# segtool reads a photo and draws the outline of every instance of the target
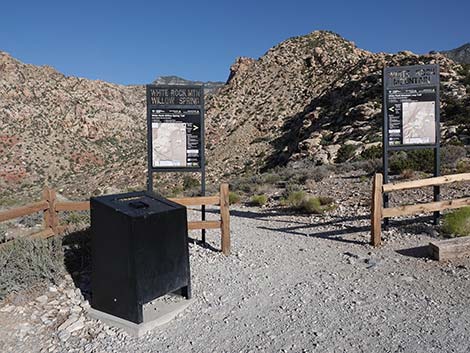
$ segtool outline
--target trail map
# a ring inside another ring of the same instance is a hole
[[[436,142],[435,110],[435,102],[428,101],[426,102],[403,102],[402,112],[403,120],[403,144],[431,144]]]
[[[153,150],[153,166],[158,167],[177,167],[186,166],[186,123],[153,123],[152,126]]]

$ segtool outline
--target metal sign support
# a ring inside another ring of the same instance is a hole
[[[418,65],[416,66],[390,67],[384,68],[382,77],[383,89],[383,168],[384,184],[389,183],[389,162],[390,152],[397,151],[408,151],[422,149],[432,149],[434,153],[434,169],[433,167],[434,176],[440,176],[440,137],[439,76],[439,65]],[[434,140],[427,143],[411,143],[404,141],[403,110],[403,103],[408,103],[410,102],[419,102],[430,103],[434,102],[435,106],[434,116],[435,132]],[[434,201],[440,201],[440,186],[433,186],[433,195]],[[435,211],[433,217],[433,223],[438,224],[440,216],[439,211]],[[385,193],[383,199],[384,208],[387,208],[389,204],[389,196]],[[397,104],[400,110],[400,122],[397,121],[397,114],[396,110]],[[384,218],[384,228],[387,229],[389,224],[389,218]],[[394,95],[394,104],[390,104],[389,95]],[[393,144],[389,144],[392,140]]]
[[[173,86],[167,85],[147,85],[147,174],[147,191],[154,192],[154,173],[171,172],[197,172],[201,174],[201,196],[205,196],[206,191],[205,156],[204,100],[204,85],[177,85]],[[153,166],[153,152],[152,129],[152,111],[155,107],[172,110],[193,109],[199,110],[200,118],[198,122],[200,130],[199,137],[199,166],[172,167]],[[178,100],[172,101],[168,104],[165,102],[155,104],[151,104],[150,90],[153,88],[155,89],[172,90],[176,90],[195,89],[200,90],[199,104],[193,104],[189,105],[183,104],[178,104]],[[201,205],[201,219],[203,222],[206,218],[205,206]],[[206,231],[202,228],[201,235],[202,244],[206,244]]]

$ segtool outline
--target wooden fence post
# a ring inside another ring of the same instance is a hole
[[[230,255],[230,225],[229,202],[229,188],[228,184],[220,184],[220,203],[221,225],[221,245],[222,251],[224,255]]]
[[[58,226],[59,220],[58,213],[56,210],[56,194],[54,190],[45,187],[43,191],[43,198],[48,204],[48,208],[44,212],[44,223],[45,229],[51,229],[56,236],[58,233]]]
[[[373,180],[372,194],[371,213],[371,244],[375,247],[380,246],[381,242],[381,227],[383,204],[383,175],[380,173],[376,173]]]

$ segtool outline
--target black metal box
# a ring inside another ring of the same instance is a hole
[[[92,297],[91,304],[92,308],[138,324],[143,322],[143,305],[165,294],[178,291],[186,298],[190,299],[190,274],[187,229],[187,215],[185,207],[148,192],[134,192],[123,194],[102,196],[91,198],[92,262]]]

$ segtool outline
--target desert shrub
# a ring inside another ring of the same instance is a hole
[[[468,120],[470,117],[470,99],[459,99],[455,97],[447,97],[445,101],[446,103],[443,109],[443,121],[452,123],[453,124],[467,124]]]
[[[325,145],[323,146],[330,145],[333,143],[334,134],[330,134],[322,136],[320,143],[320,145]]]
[[[301,191],[297,191],[292,193],[285,199],[281,200],[281,204],[295,210],[311,214],[320,214],[324,212],[333,208],[333,198],[329,197],[319,196],[321,197],[312,197],[308,196],[305,192]]]
[[[445,235],[449,237],[460,236],[470,236],[470,207],[464,207],[444,215],[443,219],[442,230]]]
[[[176,185],[177,186],[173,186],[169,191],[169,197],[180,197],[184,190],[182,186]]]
[[[447,145],[441,148],[441,164],[444,169],[455,169],[460,161],[466,157],[467,152],[465,147],[457,145]]]
[[[235,191],[240,191],[244,193],[251,194],[255,193],[261,181],[260,177],[255,175],[251,175],[253,176],[248,176],[242,177],[232,180],[231,185],[231,189]]]
[[[457,173],[466,173],[470,172],[470,160],[462,160],[458,162],[457,165],[456,169]]]
[[[233,192],[229,192],[229,203],[230,205],[234,204],[239,203],[241,198],[237,193]]]
[[[337,163],[343,163],[347,161],[352,158],[355,154],[356,148],[356,146],[349,144],[344,144],[339,148],[335,161]]]
[[[301,210],[311,214],[313,213],[316,214],[322,213],[322,206],[320,201],[319,198],[313,197],[307,197],[303,199],[299,208],[299,210]]]
[[[382,158],[383,154],[382,147],[381,145],[375,145],[371,147],[366,149],[361,152],[361,158],[365,159],[366,160],[371,160],[378,159]]]
[[[280,175],[275,173],[265,173],[267,174],[263,175],[263,181],[266,183],[270,184],[274,184],[278,183],[281,179]]]
[[[80,224],[84,223],[89,224],[90,222],[90,213],[87,211],[82,211],[80,212],[65,212],[64,217],[65,215],[65,223],[70,225],[71,224]]]
[[[288,194],[287,198],[282,201],[283,205],[296,209],[300,208],[302,203],[306,196],[305,192],[300,190],[298,191],[293,191]]]
[[[321,197],[309,197],[305,198],[301,206],[301,210],[307,213],[321,214],[327,211],[331,210],[335,208],[334,203],[334,199],[330,197],[319,196]]]
[[[405,179],[412,179],[415,175],[415,171],[411,169],[404,169],[400,174],[400,178]]]
[[[332,173],[331,167],[327,166],[318,166],[314,168],[313,169],[310,176],[315,182],[319,182],[325,178],[331,175]]]
[[[191,189],[200,186],[200,181],[197,179],[193,177],[189,176],[184,176],[183,179],[183,188],[186,189]]]
[[[408,169],[415,171],[420,171],[428,173],[432,173],[434,166],[434,154],[433,150],[429,149],[419,149],[421,150],[402,151],[392,154],[390,158],[390,171],[395,174],[399,174]]]
[[[56,237],[48,240],[27,238],[13,240],[4,244],[0,249],[0,300],[9,293],[28,288],[40,282],[47,282],[56,283],[63,274],[65,270],[64,265],[64,255],[60,238]]]
[[[267,200],[267,196],[262,194],[263,195],[255,195],[251,197],[250,203],[255,206],[263,206],[266,204]]]
[[[371,159],[367,160],[361,160],[346,164],[353,168],[357,171],[363,171],[367,173],[368,174],[373,174],[378,172],[382,172],[383,168],[382,161],[382,159]],[[344,163],[341,167],[345,167]]]
[[[334,200],[332,197],[325,196],[319,196],[318,199],[320,203],[322,206],[327,205],[333,204]]]

